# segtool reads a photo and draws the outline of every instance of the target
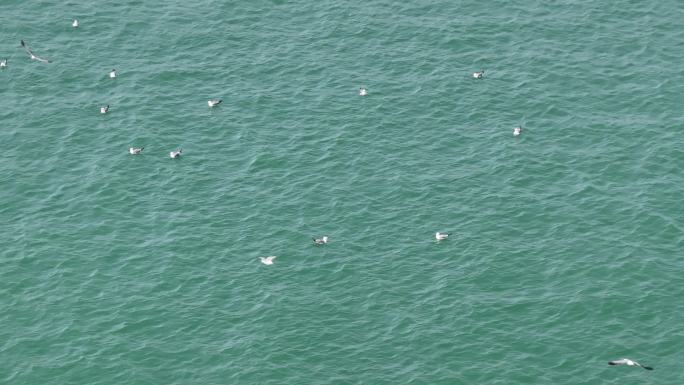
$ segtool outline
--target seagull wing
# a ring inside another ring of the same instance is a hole
[[[35,55],[33,55],[33,57],[34,59],[44,63],[51,63],[51,61],[47,59],[42,58]]]
[[[627,360],[625,359],[619,359],[621,360],[617,360],[609,361],[608,365],[622,365],[627,364]]]
[[[26,44],[23,40],[21,40],[21,44],[22,46],[26,51],[29,55],[29,56],[33,57],[35,56],[31,50]]]
[[[632,361],[635,365],[643,368],[647,370],[653,370],[653,368],[651,367],[645,366],[636,361]]]

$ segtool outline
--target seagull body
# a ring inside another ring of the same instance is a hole
[[[101,114],[105,114],[107,113],[109,109],[109,105],[102,107],[100,107],[100,112]]]
[[[112,79],[117,77],[117,74],[115,69],[112,69],[109,74],[109,77],[112,78]]]
[[[367,89],[365,87],[361,87],[359,90],[359,95],[362,96],[366,96],[367,94]]]
[[[267,257],[259,257],[262,263],[266,265],[270,265],[274,264],[274,258],[275,260],[276,256],[269,256]]]
[[[41,58],[35,55],[32,51],[26,44],[23,40],[21,40],[21,44],[29,55],[30,57],[30,59],[40,61],[46,63],[51,63],[51,61],[43,58]]]
[[[322,245],[327,244],[329,239],[327,236],[323,236],[322,238],[312,238],[315,245]]]
[[[174,158],[179,158],[181,154],[182,150],[183,149],[179,149],[176,151],[171,151],[169,155],[171,156],[169,157],[176,159]]]
[[[643,368],[647,370],[653,370],[653,368],[652,367],[644,366],[637,362],[627,358],[617,360],[609,361],[608,365],[621,365],[634,366],[638,366]]]
[[[209,107],[213,107],[221,103],[223,101],[220,99],[212,99],[207,102]]]
[[[481,70],[483,71],[475,72],[473,73],[473,77],[477,79],[483,79],[485,70]]]
[[[129,153],[133,155],[137,155],[141,154],[141,153],[144,148],[145,147],[138,148],[133,147],[129,148]]]
[[[8,61],[8,59],[2,59],[4,60],[0,60],[0,68],[4,68],[7,67]]]
[[[522,132],[522,127],[520,126],[513,128],[513,135],[516,136],[520,136]]]
[[[450,233],[436,232],[435,236],[436,240],[441,241],[441,240],[445,240],[449,237]]]
[[[72,27],[76,28],[79,27],[79,21],[76,19],[74,19],[72,23]]]

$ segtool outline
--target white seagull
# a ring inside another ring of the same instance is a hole
[[[516,136],[520,136],[522,132],[523,128],[520,126],[513,128],[513,135]]]
[[[169,155],[171,156],[169,157],[176,159],[174,158],[179,158],[181,154],[182,150],[183,149],[179,149],[176,151],[171,151]]]
[[[445,240],[449,237],[451,233],[437,232],[436,231],[435,236],[436,240],[441,241],[441,240]]]
[[[368,93],[366,88],[365,87],[361,87],[359,90],[359,95],[362,96],[366,96],[367,94]]]
[[[41,58],[35,55],[32,51],[26,44],[23,40],[21,40],[21,44],[29,55],[30,57],[30,59],[40,61],[46,63],[51,63],[51,61],[43,58]]]
[[[207,102],[209,107],[213,107],[221,103],[223,101],[220,99],[212,99]]]
[[[473,73],[473,77],[477,79],[483,79],[485,70],[481,70],[483,71],[475,72]]]
[[[105,114],[107,113],[109,109],[109,105],[102,107],[100,107],[100,112],[101,114]]]
[[[269,256],[267,257],[259,257],[262,263],[266,265],[270,265],[274,264],[274,258],[275,260],[276,256]]]
[[[653,370],[653,368],[652,367],[644,366],[637,362],[629,359],[628,358],[624,358],[622,359],[610,361],[607,363],[610,365],[620,365],[637,366],[641,367],[644,369],[649,370]]]
[[[129,149],[129,153],[133,155],[139,155],[143,151],[144,147],[136,148],[137,147],[132,147],[130,148]]]
[[[112,78],[112,79],[117,77],[117,73],[115,69],[112,69],[109,74],[109,77]]]
[[[322,245],[327,244],[329,239],[327,236],[323,236],[322,238],[312,238],[315,245]]]
[[[76,28],[79,27],[79,21],[76,19],[74,19],[72,23],[72,27]]]
[[[3,59],[1,60],[0,61],[0,68],[4,68],[7,67],[8,61],[8,59]]]

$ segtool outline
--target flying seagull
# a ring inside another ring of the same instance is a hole
[[[8,59],[3,59],[1,60],[0,61],[0,68],[4,68],[7,67],[8,61]]]
[[[112,69],[109,74],[110,79],[111,78],[115,78],[117,77],[117,73],[115,69]]]
[[[481,70],[483,71],[475,72],[473,73],[473,77],[477,79],[483,79],[485,70]]]
[[[169,154],[170,157],[176,159],[174,158],[179,158],[181,154],[182,150],[183,149],[179,149],[176,151],[171,151]]]
[[[365,87],[361,87],[359,90],[359,95],[362,96],[366,96],[368,93],[366,88]]]
[[[36,56],[32,51],[26,44],[23,40],[21,40],[21,44],[29,55],[31,59],[39,61],[46,63],[51,63],[51,61],[40,57]]]
[[[520,126],[513,128],[513,135],[516,136],[520,136],[522,132],[523,128]]]
[[[446,240],[449,236],[452,233],[436,232],[435,235],[436,240],[440,241],[442,240]]]
[[[312,238],[315,245],[322,245],[327,244],[329,239],[327,236],[323,236],[322,238]]]
[[[109,105],[102,107],[100,107],[100,110],[101,114],[105,114],[107,113],[109,109]]]
[[[275,260],[276,256],[269,256],[267,257],[259,257],[262,263],[267,265],[271,265],[274,264],[274,258]]]
[[[208,105],[209,107],[213,107],[221,103],[223,101],[220,99],[212,99],[208,101]]]
[[[641,367],[644,369],[649,370],[653,370],[653,368],[652,367],[644,366],[637,362],[626,358],[610,361],[607,363],[610,365],[620,365],[637,366]]]
[[[72,27],[76,28],[79,27],[79,21],[76,19],[74,19],[72,23]]]
[[[143,151],[144,147],[136,148],[137,147],[132,147],[130,148],[129,149],[129,153],[133,155],[139,155]]]

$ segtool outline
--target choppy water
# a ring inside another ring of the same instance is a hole
[[[0,57],[9,57],[9,68],[0,71],[0,157],[0,383],[13,384],[677,384],[684,380],[677,355],[684,343],[682,327],[683,165],[684,2],[676,1],[393,1],[377,0],[347,4],[336,1],[124,1],[96,4],[6,0],[0,3]],[[653,372],[605,365],[608,360],[627,356],[657,368]],[[18,40],[55,63],[30,62]],[[310,237],[330,235],[331,244],[314,248]],[[434,243],[435,231],[453,231],[448,242]],[[261,265],[257,256],[278,255],[274,266]],[[142,156],[128,155],[129,146],[146,146]],[[223,105],[209,110],[206,100],[223,97]],[[182,159],[168,159],[168,151],[183,147]],[[486,80],[472,80],[470,73],[485,68]],[[525,126],[522,138],[512,137],[513,126]],[[367,98],[356,95],[361,84],[370,89]],[[97,113],[104,103],[112,105],[109,115]],[[116,80],[105,77],[113,67],[120,72]],[[74,17],[82,23],[76,31],[69,25]]]

